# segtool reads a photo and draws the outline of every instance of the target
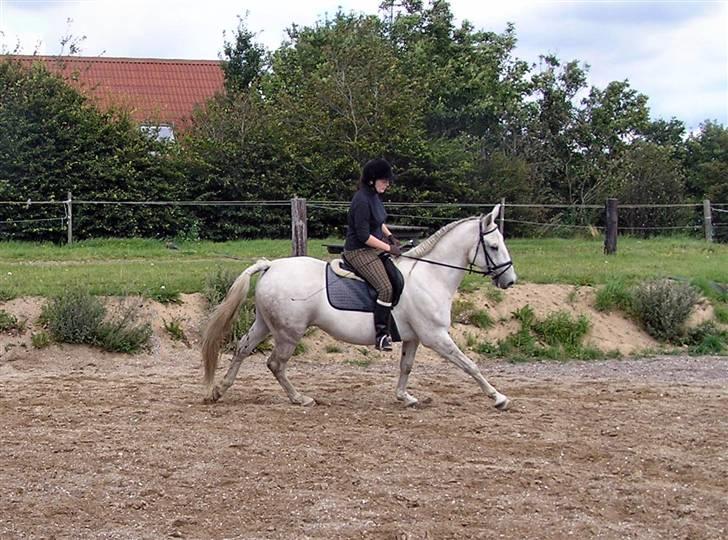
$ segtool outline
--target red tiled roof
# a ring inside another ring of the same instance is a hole
[[[62,74],[71,84],[96,101],[101,110],[114,106],[130,110],[133,119],[139,123],[166,124],[179,128],[189,119],[196,105],[202,105],[209,98],[223,90],[224,77],[219,61],[89,57],[25,56],[13,56],[23,63],[43,62],[51,71]]]

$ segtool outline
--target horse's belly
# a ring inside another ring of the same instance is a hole
[[[321,308],[317,314],[316,320],[312,323],[336,339],[352,344],[365,345],[373,344],[375,340],[373,317],[372,313],[337,310],[333,308],[325,301],[326,305]]]

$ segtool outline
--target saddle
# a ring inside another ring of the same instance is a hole
[[[335,309],[346,311],[373,312],[378,292],[360,276],[342,259],[335,259],[326,265],[326,288],[328,303]],[[382,258],[386,270],[393,287],[393,306],[397,305],[401,296],[404,286],[404,279],[401,273],[388,256]],[[390,328],[393,341],[401,341],[393,315]]]

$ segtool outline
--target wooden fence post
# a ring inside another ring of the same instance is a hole
[[[294,197],[291,201],[292,235],[292,256],[307,256],[307,220],[306,199]]]
[[[606,202],[606,227],[604,249],[604,253],[608,255],[616,253],[617,247],[618,219],[618,200],[615,198],[608,198]]]
[[[505,203],[505,198],[501,198],[501,206],[499,224],[500,231],[503,236],[504,233],[504,225]]]
[[[710,200],[703,200],[703,210],[704,224],[705,238],[707,242],[713,242],[713,231],[712,220],[711,207]]]
[[[68,190],[66,203],[67,211],[67,244],[70,245],[73,243],[73,225],[72,202],[72,193]]]

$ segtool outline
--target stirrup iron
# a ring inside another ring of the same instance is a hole
[[[391,338],[387,334],[376,337],[375,349],[382,351],[391,351],[393,350]]]

